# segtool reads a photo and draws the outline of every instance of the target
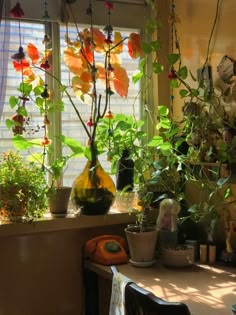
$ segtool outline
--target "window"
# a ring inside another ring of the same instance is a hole
[[[4,52],[2,44],[0,50],[0,54],[8,54],[6,59],[8,63],[7,72],[4,76],[4,78],[6,81],[6,91],[4,99],[0,98],[0,102],[3,102],[3,112],[0,118],[0,152],[7,151],[14,148],[11,140],[12,138],[12,131],[8,129],[5,124],[5,120],[12,117],[15,113],[15,109],[11,109],[9,102],[9,97],[13,95],[14,96],[18,96],[17,88],[21,81],[21,75],[15,71],[13,67],[12,62],[11,56],[17,52],[19,47],[19,27],[18,22],[14,21],[10,21],[9,34],[7,34],[9,41],[9,50]],[[29,42],[34,43],[41,51],[43,48],[42,39],[45,33],[44,29],[44,25],[39,23],[35,23],[21,22],[22,46],[25,47]],[[42,123],[42,120],[35,106],[32,102],[27,102],[26,104],[28,112],[30,113],[30,120],[26,130],[27,137],[31,138],[36,137],[40,137],[40,132],[35,132]],[[0,41],[3,42],[3,38],[4,34],[0,33]]]
[[[6,76],[7,83],[6,93],[4,101],[3,113],[0,119],[0,152],[6,151],[14,147],[11,141],[12,131],[7,129],[5,125],[5,120],[10,117],[15,113],[15,109],[10,108],[8,100],[11,95],[17,96],[17,92],[16,88],[21,81],[21,76],[13,69],[11,57],[19,48],[18,22],[12,21],[10,23],[9,36],[10,40],[9,47],[9,51],[4,51],[0,46],[0,53],[8,54],[8,72]],[[87,139],[83,129],[74,111],[67,98],[62,99],[65,103],[65,110],[61,115],[61,121],[56,122],[61,125],[62,134],[66,136],[75,138],[81,142],[81,144],[85,144]],[[24,47],[30,42],[34,43],[42,52],[44,48],[42,42],[44,35],[44,25],[40,23],[21,22],[22,40],[22,46]],[[118,113],[133,114],[133,105],[139,89],[138,85],[133,85],[130,79],[129,95],[127,99],[123,99],[118,96],[112,96],[112,113]],[[36,133],[34,129],[42,124],[42,120],[37,111],[34,104],[27,102],[27,109],[30,114],[30,122],[27,128],[25,136],[30,137],[43,137],[43,132],[39,129]],[[85,164],[85,159],[73,159],[70,164],[64,175],[64,185],[71,185],[75,177],[81,172]],[[127,55],[127,46],[125,53],[124,51],[122,64],[128,69],[128,73],[131,75],[134,69],[137,68],[137,59],[131,62]],[[70,76],[66,68],[63,64],[63,58],[61,58],[61,69],[54,69],[54,71],[61,71],[62,84],[68,85]],[[60,25],[60,38],[61,56],[66,45],[64,39],[66,29],[65,25]],[[76,100],[83,117],[87,121],[89,116],[89,106],[86,105]],[[105,156],[100,159],[104,168],[108,170],[110,167]],[[71,35],[76,34],[76,30],[73,26],[68,28]],[[136,100],[135,109],[137,117],[139,114],[139,105]],[[132,31],[138,30],[122,30],[122,33]],[[100,87],[101,94],[103,94],[104,86]],[[52,27],[53,31],[56,32],[58,27]],[[0,39],[2,39],[3,34],[0,34]],[[58,47],[57,42],[53,45]],[[52,36],[52,38],[57,38],[57,36]],[[58,72],[54,74],[58,77]]]
[[[128,55],[128,50],[127,45],[124,44],[124,52],[122,55],[122,66],[125,67],[128,72],[130,79],[129,93],[126,99],[121,98],[119,95],[114,94],[111,98],[111,109],[114,114],[121,113],[132,115],[134,111],[133,105],[135,107],[135,111],[136,117],[139,117],[139,111],[140,103],[134,100],[137,97],[139,88],[138,84],[134,85],[131,79],[132,74],[138,66],[138,60],[132,60]],[[66,136],[76,138],[83,145],[85,145],[87,139],[84,130],[79,121],[75,112],[74,111],[67,98],[65,97],[63,101],[65,102],[65,110],[62,114],[62,133]],[[70,185],[75,177],[83,170],[85,163],[85,159],[75,159],[68,162],[69,168],[64,175],[64,184]],[[75,102],[77,104],[84,121],[88,121],[90,113],[90,107],[76,99]],[[63,56],[61,56],[62,63],[61,64],[61,71],[62,83],[68,86],[70,83],[70,75],[67,69],[63,64]],[[65,26],[60,26],[60,41],[61,53],[66,46],[64,39],[67,30]],[[98,157],[104,169],[109,171],[110,167],[110,163],[106,159],[106,155]],[[72,40],[76,39],[77,30],[73,27],[69,27],[68,32]],[[125,36],[132,32],[138,32],[138,29],[121,29],[117,29]],[[105,96],[104,91],[104,86],[98,83],[98,93],[102,95],[102,99],[103,101]],[[79,29],[82,30],[86,25],[79,25]]]

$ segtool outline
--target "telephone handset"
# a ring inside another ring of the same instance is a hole
[[[94,238],[86,242],[85,247],[85,253],[87,257],[96,262],[105,265],[109,265],[126,263],[128,261],[128,257],[126,251],[127,246],[126,241],[123,237],[116,235],[103,235]]]

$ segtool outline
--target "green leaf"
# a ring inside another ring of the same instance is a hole
[[[170,65],[174,65],[180,58],[180,55],[178,54],[171,54],[167,55],[168,64]]]
[[[164,117],[168,116],[169,112],[169,110],[166,106],[160,105],[158,107],[158,115],[161,116],[166,116]]]
[[[66,137],[62,135],[58,136],[59,140],[62,141],[63,144],[71,149],[73,153],[74,153],[79,156],[83,154],[84,152],[84,148],[80,143],[80,142],[75,139],[68,137]]]
[[[14,123],[11,119],[7,119],[6,118],[5,123],[8,129],[12,128],[15,124]]]
[[[17,150],[25,150],[30,148],[33,147],[33,143],[32,143],[28,140],[22,136],[21,135],[18,135],[14,136],[12,140],[13,142],[13,144]]]
[[[159,73],[163,72],[164,68],[165,67],[161,64],[157,62],[153,62],[152,67],[153,72],[157,74],[161,74]]]
[[[18,103],[19,102],[19,98],[14,96],[10,96],[9,101],[10,107],[13,109]]]
[[[179,92],[180,96],[183,98],[187,96],[189,92],[187,92],[189,91],[185,89],[181,89]]]
[[[135,84],[143,77],[144,73],[143,72],[139,72],[137,73],[132,75],[132,80],[133,84]]]
[[[186,66],[185,66],[181,68],[180,69],[178,72],[179,75],[182,80],[185,80],[187,78],[188,74],[188,70]]]
[[[146,58],[142,58],[139,63],[139,68],[141,72],[144,72],[144,70],[146,66],[147,62]]]
[[[151,44],[146,42],[142,42],[141,45],[141,47],[144,53],[149,54],[152,52],[152,48]]]
[[[26,117],[28,114],[26,108],[24,106],[20,106],[17,110],[17,112],[18,114]]]
[[[40,96],[42,95],[40,94],[44,91],[44,87],[42,86],[36,86],[33,91],[35,92],[33,93],[37,96],[41,95]]]
[[[164,142],[164,143],[160,145],[160,149],[163,151],[167,151],[172,150],[172,144],[169,142]]]
[[[191,89],[190,91],[190,95],[192,96],[196,96],[195,97],[199,95],[199,91],[196,89]]]
[[[178,80],[176,79],[172,79],[169,81],[169,85],[171,89],[178,88],[179,86]]]
[[[225,190],[224,195],[224,199],[226,199],[232,196],[232,191],[230,187],[229,187]]]
[[[151,44],[152,50],[155,52],[159,51],[161,49],[161,45],[159,41],[157,39],[156,41],[152,41]]]
[[[163,144],[163,138],[160,136],[154,136],[150,142],[148,144],[149,147],[158,147]]]
[[[197,80],[195,76],[193,75],[191,71],[190,70],[190,75],[192,79],[192,80],[196,82]]]
[[[19,91],[25,96],[29,96],[32,90],[32,85],[27,83],[21,83],[19,87]]]
[[[172,124],[170,120],[167,118],[162,118],[160,122],[158,123],[157,128],[159,129],[163,128],[166,129],[170,129]]]
[[[133,126],[131,124],[124,121],[119,121],[117,125],[116,129],[121,129],[119,130],[125,131],[131,128]]]

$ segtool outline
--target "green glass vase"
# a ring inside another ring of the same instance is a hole
[[[80,209],[80,213],[84,215],[102,215],[108,213],[109,210],[114,201],[116,189],[112,179],[104,170],[100,164],[98,160],[94,161],[88,161],[83,171],[74,181],[72,186],[71,199],[76,209]]]

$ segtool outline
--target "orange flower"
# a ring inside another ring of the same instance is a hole
[[[41,145],[44,146],[46,146],[50,144],[51,142],[50,138],[49,140],[47,136],[44,136],[43,140],[41,141]]]
[[[111,111],[109,110],[105,115],[104,117],[109,119],[113,119],[114,117]]]

